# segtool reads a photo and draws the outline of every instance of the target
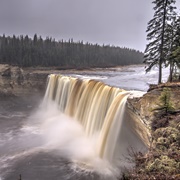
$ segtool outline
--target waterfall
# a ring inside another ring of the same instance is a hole
[[[47,104],[50,101],[54,101],[56,104],[60,112],[70,117],[75,121],[78,121],[83,127],[86,136],[90,138],[96,136],[97,140],[97,145],[96,149],[97,155],[101,158],[111,162],[116,158],[115,155],[120,152],[124,149],[122,153],[127,150],[128,140],[126,141],[123,134],[127,134],[127,138],[131,139],[131,144],[135,143],[134,142],[134,135],[139,136],[132,128],[128,128],[130,123],[126,122],[127,116],[130,118],[127,114],[126,107],[126,100],[131,93],[122,89],[111,87],[101,82],[93,80],[82,79],[54,74],[51,74],[48,79],[48,82],[44,100]],[[128,133],[128,129],[132,129],[129,131]]]

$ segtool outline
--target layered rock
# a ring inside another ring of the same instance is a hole
[[[39,73],[32,71],[27,71],[20,68],[21,67],[6,65],[0,65],[0,95],[2,96],[7,95],[17,95],[15,96],[24,95],[28,95],[32,93],[37,92],[43,93],[45,88],[47,76],[48,76],[48,73]]]
[[[155,119],[159,118],[164,115],[162,114],[171,113],[175,113],[180,111],[180,83],[171,83],[167,84],[163,84],[158,86],[154,86],[149,89],[149,91],[139,98],[128,99],[128,104],[130,109],[136,114],[141,117],[141,118],[147,126],[151,127],[152,121]]]
[[[180,157],[179,153],[180,151],[180,100],[180,83],[174,83],[172,84],[163,84],[159,86],[155,86],[151,87],[149,91],[142,97],[128,100],[128,104],[131,109],[134,113],[139,114],[139,118],[140,116],[148,126],[151,135],[150,148],[146,154],[138,153],[134,155],[135,163],[136,164],[133,170],[130,170],[126,175],[125,173],[126,179],[180,179]]]

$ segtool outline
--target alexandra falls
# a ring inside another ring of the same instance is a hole
[[[109,86],[99,81],[87,79],[81,79],[68,76],[64,76],[55,74],[51,74],[48,78],[48,82],[44,98],[41,109],[44,109],[44,121],[42,125],[46,135],[46,139],[49,147],[58,149],[60,153],[69,158],[73,163],[76,169],[88,171],[95,171],[102,174],[107,174],[116,176],[122,170],[133,165],[128,159],[131,150],[136,151],[145,151],[148,145],[148,134],[147,130],[141,121],[127,106],[127,98],[137,95],[138,92],[132,91],[125,91],[125,90]]]

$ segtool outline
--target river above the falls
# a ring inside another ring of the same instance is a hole
[[[101,81],[109,85],[127,90],[134,90],[147,91],[149,87],[149,84],[157,84],[158,80],[158,68],[155,68],[146,74],[144,65],[132,65],[128,66],[124,66],[113,68],[102,68],[104,69],[99,68],[95,69],[78,71],[64,72],[61,73],[64,74],[79,78],[93,79]],[[161,71],[163,71],[162,82],[166,82],[168,78],[169,68],[165,68]]]

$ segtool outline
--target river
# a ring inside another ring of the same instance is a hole
[[[39,121],[43,121],[48,116],[47,112],[43,112],[41,105],[43,98],[35,94],[30,97],[1,97],[0,104],[0,180],[5,180],[20,179],[20,175],[22,180],[54,180],[58,179],[63,180],[90,180],[117,179],[114,170],[105,167],[101,164],[95,167],[99,170],[89,169],[88,171],[84,168],[80,168],[77,164],[72,162],[72,159],[68,159],[68,155],[63,152],[65,152],[53,147],[47,143],[47,138],[44,138],[44,127],[40,126]],[[150,73],[146,74],[143,66],[127,66],[123,67],[106,69],[96,69],[89,71],[83,71],[67,73],[67,71],[61,73],[71,76],[86,79],[94,79],[105,83],[111,86],[118,87],[127,90],[147,91],[149,84],[156,84],[158,76],[157,69],[152,70]],[[74,128],[69,128],[69,124],[66,132],[55,134],[52,139],[56,141],[60,139],[63,141],[68,140],[67,135],[74,131]],[[73,149],[73,151],[82,152],[87,152],[85,151],[81,151],[82,147],[80,146]],[[167,69],[164,72],[163,82],[167,79],[168,70]],[[53,125],[52,132],[55,127],[62,126],[62,124]],[[69,138],[75,140],[74,136]],[[54,115],[57,112],[50,112]],[[64,131],[62,127],[60,131]]]

